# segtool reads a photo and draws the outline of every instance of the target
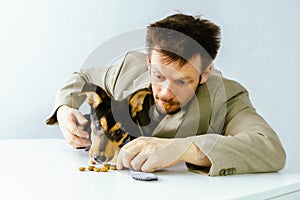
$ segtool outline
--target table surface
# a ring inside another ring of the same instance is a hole
[[[131,178],[128,170],[111,170],[107,172],[92,172],[88,171],[80,172],[78,166],[89,166],[88,152],[72,148],[64,139],[22,139],[18,140],[0,140],[0,154],[1,158],[0,173],[0,199],[62,199],[66,200],[71,199],[131,199],[179,199],[183,198],[194,199],[264,199],[268,198],[283,199],[300,199],[300,173],[295,170],[285,169],[279,172],[273,173],[267,173],[236,175],[217,177],[211,177],[194,173],[188,171],[183,163],[154,173],[158,176],[158,181],[138,181]]]

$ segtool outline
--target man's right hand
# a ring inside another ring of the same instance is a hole
[[[85,126],[88,122],[88,120],[83,116],[79,110],[70,107],[65,105],[62,106],[57,109],[57,118],[61,131],[67,142],[77,148],[80,147],[86,147],[90,145],[91,145],[89,138],[89,134],[81,129],[78,125]]]

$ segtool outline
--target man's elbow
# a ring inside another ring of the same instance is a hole
[[[285,167],[286,163],[286,153],[282,146],[280,144],[280,148],[277,148],[276,151],[276,157],[274,158],[274,162],[277,164],[273,167],[275,167],[275,171],[279,171],[283,169]]]
[[[268,160],[269,164],[271,167],[272,171],[279,171],[283,169],[285,167],[286,163],[286,153],[283,147],[280,143],[279,141],[276,142],[272,144],[273,148],[270,148],[271,151],[268,153],[267,157],[269,158]]]

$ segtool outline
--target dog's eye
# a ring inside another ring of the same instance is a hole
[[[96,123],[95,126],[97,130],[101,130],[101,125],[98,123]]]
[[[123,133],[119,130],[118,129],[115,133],[115,135],[121,135]]]

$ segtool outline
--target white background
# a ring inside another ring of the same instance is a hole
[[[116,1],[50,0],[0,0],[0,65],[1,69],[0,90],[1,95],[0,106],[1,111],[0,124],[0,139],[12,138],[32,138],[61,137],[58,127],[49,127],[43,124],[52,108],[56,92],[70,74],[74,71],[80,69],[85,60],[95,48],[105,41],[118,34],[138,28],[144,28],[149,24],[179,11],[187,14],[200,15],[218,24],[222,30],[222,46],[214,64],[223,72],[224,76],[237,80],[249,90],[251,99],[257,110],[275,130],[278,134],[288,154],[288,165],[300,163],[300,159],[298,155],[300,137],[299,90],[299,66],[298,62],[300,41],[300,1],[294,0],[253,0],[249,1],[233,0],[224,1],[220,0],[152,0],[146,1],[138,0]]]

